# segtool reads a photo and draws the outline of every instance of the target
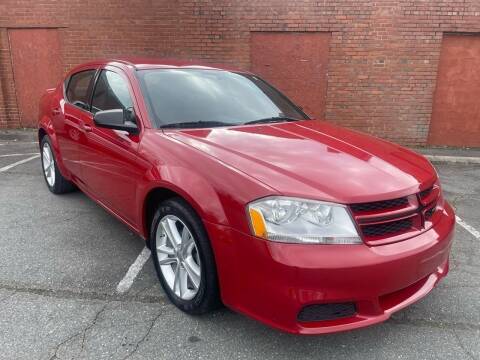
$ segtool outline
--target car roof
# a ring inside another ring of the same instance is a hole
[[[129,67],[137,70],[161,68],[188,68],[210,70],[216,70],[233,71],[243,73],[248,73],[250,72],[238,69],[226,65],[207,63],[202,61],[175,59],[157,58],[135,57],[117,57],[119,58],[100,59],[79,65],[81,66],[96,65],[112,65],[122,67]]]

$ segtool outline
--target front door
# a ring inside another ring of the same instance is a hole
[[[83,183],[91,194],[133,226],[137,228],[136,186],[142,173],[138,164],[136,155],[140,139],[138,135],[133,135],[123,131],[102,128],[95,126],[92,118],[87,125],[92,129],[86,135],[87,141],[80,145],[82,176]],[[101,71],[94,87],[91,108],[92,115],[101,110],[123,109],[134,108],[129,82],[124,74],[114,68],[106,68]]]
[[[81,180],[80,165],[79,166],[80,152],[79,154],[80,145],[86,143],[87,139],[86,134],[90,128],[84,126],[91,122],[92,116],[88,105],[93,85],[93,79],[97,69],[86,69],[73,74],[66,82],[65,101],[59,101],[52,110],[52,117],[62,158],[63,164],[76,180]]]

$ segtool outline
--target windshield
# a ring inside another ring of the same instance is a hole
[[[240,125],[250,122],[257,122],[290,121],[307,119],[308,117],[288,99],[267,83],[255,76],[251,75],[219,70],[177,69],[151,69],[137,71],[150,116],[157,127],[201,127]]]

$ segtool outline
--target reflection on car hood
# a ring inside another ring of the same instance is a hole
[[[417,192],[422,184],[432,184],[436,178],[435,170],[424,157],[394,144],[321,121],[306,120],[296,122],[207,129],[194,129],[178,131],[166,131],[167,135],[204,152],[272,187],[284,195],[307,197],[345,203],[379,200],[398,197]]]

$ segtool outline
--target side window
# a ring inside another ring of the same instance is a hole
[[[89,106],[88,105],[89,102],[88,95],[90,85],[96,70],[86,70],[72,75],[68,84],[68,87],[66,92],[67,100],[71,103],[84,109],[88,110]]]
[[[125,109],[133,107],[132,99],[131,99],[127,82],[122,76],[114,72],[106,70],[102,70],[95,87],[92,102],[92,112],[95,113],[102,110]]]

